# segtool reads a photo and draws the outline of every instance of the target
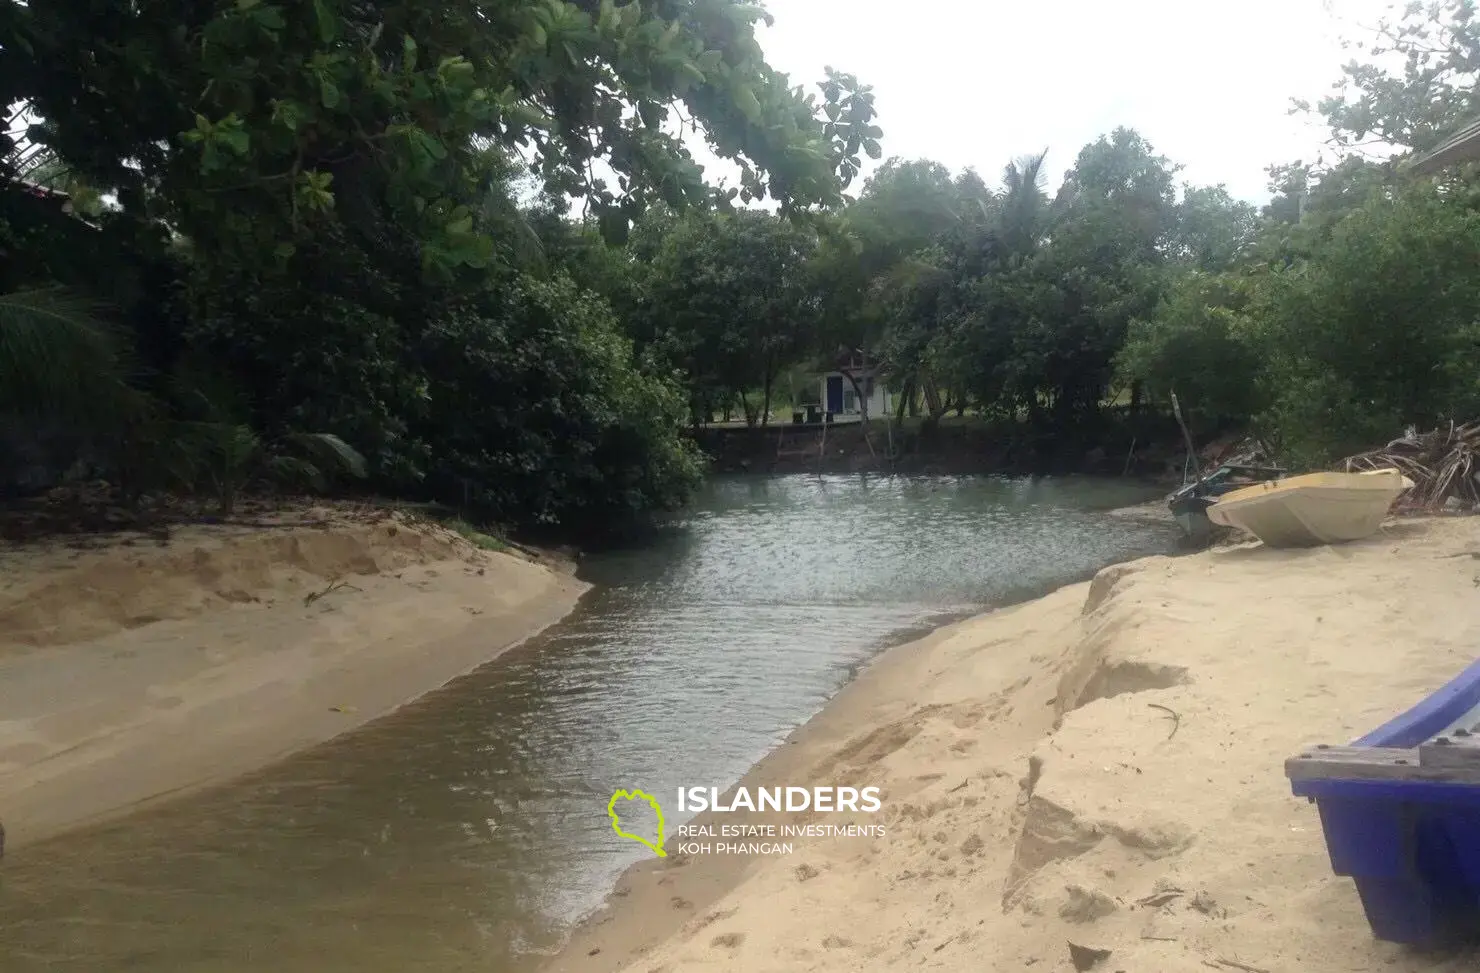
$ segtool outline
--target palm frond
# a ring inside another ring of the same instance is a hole
[[[367,465],[363,455],[335,435],[327,433],[291,433],[285,439],[300,450],[326,474],[346,473],[361,479],[367,475]]]
[[[82,420],[95,420],[116,412],[119,401],[131,398],[127,385],[129,346],[122,333],[102,319],[99,305],[63,287],[31,288],[0,296],[0,410],[27,415],[47,415]]]
[[[292,456],[276,455],[269,458],[265,465],[265,473],[274,483],[301,484],[321,492],[328,488],[327,478],[317,465],[309,460]]]
[[[1480,422],[1460,425],[1451,422],[1422,434],[1411,428],[1382,448],[1348,457],[1341,466],[1348,473],[1396,467],[1416,485],[1398,501],[1401,506],[1432,510],[1442,508],[1452,498],[1464,505],[1480,504],[1480,475],[1477,471],[1476,453],[1480,451]]]

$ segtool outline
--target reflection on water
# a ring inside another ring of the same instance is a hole
[[[644,852],[609,831],[604,804],[617,786],[669,793],[682,784],[729,785],[793,727],[804,721],[881,645],[957,614],[1031,595],[1120,559],[1169,549],[1167,530],[1092,512],[1148,499],[1148,490],[1132,485],[1076,480],[785,477],[718,479],[688,512],[644,547],[593,557],[582,573],[600,586],[569,619],[534,641],[397,714],[234,785],[108,826],[21,850],[0,873],[0,968],[7,972],[142,970],[302,973],[511,970],[558,944],[562,925],[598,904],[618,873]]]

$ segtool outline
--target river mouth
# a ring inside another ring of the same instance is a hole
[[[465,678],[367,727],[232,784],[129,818],[28,848],[0,873],[0,966],[8,972],[137,970],[303,973],[515,970],[558,948],[570,923],[600,903],[621,871],[650,852],[614,836],[604,810],[614,789],[639,787],[665,795],[692,784],[727,786],[819,708],[880,649],[960,616],[1032,596],[1120,560],[1172,550],[1174,530],[1099,513],[1154,497],[1158,490],[1117,480],[794,476],[718,478],[690,508],[646,543],[589,558],[581,572],[598,586],[565,621]]]

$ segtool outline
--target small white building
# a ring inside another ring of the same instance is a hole
[[[821,379],[820,399],[825,412],[838,416],[862,416],[863,409],[859,394],[860,388],[867,403],[867,412],[870,419],[879,418],[889,413],[894,403],[894,398],[881,377],[877,379],[873,369],[858,369],[850,371],[857,384],[841,371],[834,371],[824,374]]]

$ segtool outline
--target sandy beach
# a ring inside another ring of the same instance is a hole
[[[1277,973],[1446,973],[1475,969],[1479,954],[1429,956],[1371,939],[1352,882],[1331,875],[1315,807],[1291,796],[1282,763],[1306,743],[1349,741],[1414,704],[1472,662],[1480,645],[1480,520],[1395,521],[1368,542],[1300,551],[1273,551],[1251,542],[1179,558],[1158,557],[1118,566],[1038,600],[954,625],[887,653],[740,783],[744,786],[880,786],[884,805],[878,814],[703,814],[694,824],[882,824],[883,837],[797,837],[791,855],[681,854],[673,837],[667,852],[629,870],[608,903],[545,968],[551,973],[748,973],[914,969],[965,971],[1071,970],[1068,943],[1111,951],[1096,970],[1204,973],[1209,968]]]
[[[523,556],[480,549],[453,531],[384,510],[347,517],[339,509],[308,509],[251,527],[184,527],[164,537],[139,534],[0,547],[0,810],[10,854],[24,845],[195,788],[234,777],[371,720],[477,666],[566,615],[587,587],[566,572]]]

